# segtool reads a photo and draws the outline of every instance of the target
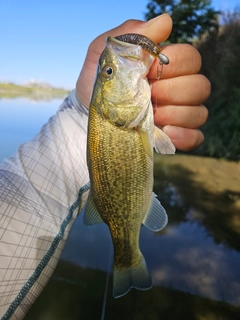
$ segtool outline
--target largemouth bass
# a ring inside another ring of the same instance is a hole
[[[141,224],[154,231],[164,228],[167,223],[167,214],[153,193],[153,147],[160,153],[175,153],[175,148],[170,139],[161,130],[154,126],[150,87],[146,76],[156,56],[141,45],[129,43],[108,36],[106,46],[100,57],[98,69],[91,100],[89,111],[87,157],[91,186],[84,217],[85,224],[90,225],[97,223],[104,222],[108,225],[114,246],[113,297],[119,297],[125,294],[133,287],[143,290],[152,287],[152,281],[146,266],[145,260],[139,248],[139,239]]]

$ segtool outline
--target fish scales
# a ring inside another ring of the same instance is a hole
[[[114,248],[113,291],[114,297],[119,297],[125,294],[133,287],[143,290],[149,289],[152,284],[151,278],[146,266],[145,260],[139,248],[139,240],[141,224],[154,231],[162,229],[167,224],[167,214],[153,193],[153,146],[157,152],[168,153],[174,153],[175,149],[171,141],[161,130],[154,126],[151,99],[151,91],[146,76],[150,67],[154,60],[153,56],[140,45],[125,42],[109,37],[104,50],[100,57],[96,80],[94,86],[89,111],[88,135],[87,144],[87,158],[91,187],[85,210],[84,221],[87,225],[104,222],[108,225],[111,235]]]
[[[92,183],[93,191],[92,195],[104,221],[110,228],[114,246],[115,262],[116,267],[125,269],[131,266],[135,266],[140,262],[141,256],[138,247],[140,227],[145,214],[150,204],[153,180],[152,175],[152,170],[153,162],[145,152],[138,133],[136,129],[127,130],[118,128],[114,126],[107,121],[100,118],[93,108],[90,115],[93,122],[93,135],[99,137],[95,139],[90,138],[89,149],[91,153],[90,160],[90,168],[93,178]],[[121,145],[121,153],[119,153],[119,145]],[[132,213],[131,217],[128,212]]]

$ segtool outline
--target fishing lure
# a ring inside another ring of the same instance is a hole
[[[158,81],[161,78],[163,66],[169,64],[169,58],[161,52],[161,48],[159,45],[149,38],[140,34],[130,33],[128,34],[121,35],[114,38],[117,39],[117,40],[133,44],[139,45],[148,52],[155,57],[158,57],[159,61],[159,65],[157,68],[157,77]]]

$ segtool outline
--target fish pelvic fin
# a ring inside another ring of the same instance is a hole
[[[152,202],[149,210],[142,223],[149,229],[153,231],[158,231],[162,229],[167,225],[168,221],[168,217],[166,212],[164,208],[161,204],[159,200],[156,198],[156,194],[152,193]]]
[[[88,226],[100,223],[103,223],[103,221],[96,207],[92,198],[91,194],[90,192],[87,202],[83,219],[85,225],[89,225]]]
[[[135,288],[141,290],[147,290],[151,288],[152,286],[152,280],[147,268],[145,260],[142,254],[141,253],[141,257],[140,261],[138,265],[124,270],[121,270],[117,269],[114,265],[113,278],[113,294],[114,298],[118,298],[128,293],[128,292],[131,288]]]
[[[157,153],[166,154],[175,154],[176,149],[170,138],[160,129],[158,127],[154,126],[154,135],[153,133],[154,141],[154,146]]]
[[[153,149],[151,145],[150,146],[149,136],[148,138],[148,133],[146,131],[140,130],[139,131],[140,135],[143,146],[145,151],[151,159],[153,155]]]

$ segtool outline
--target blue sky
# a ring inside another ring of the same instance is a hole
[[[51,0],[32,1],[28,0],[10,0],[8,1],[0,0],[0,81],[8,81],[23,84],[28,82],[32,79],[47,82],[55,86],[61,86],[71,89],[74,87],[80,70],[84,60],[89,43],[98,35],[120,24],[128,19],[138,19],[143,20],[148,0],[124,0],[120,1],[108,0],[97,1],[67,0]],[[234,8],[239,4],[239,0],[213,0],[212,2],[214,9],[230,10]]]

